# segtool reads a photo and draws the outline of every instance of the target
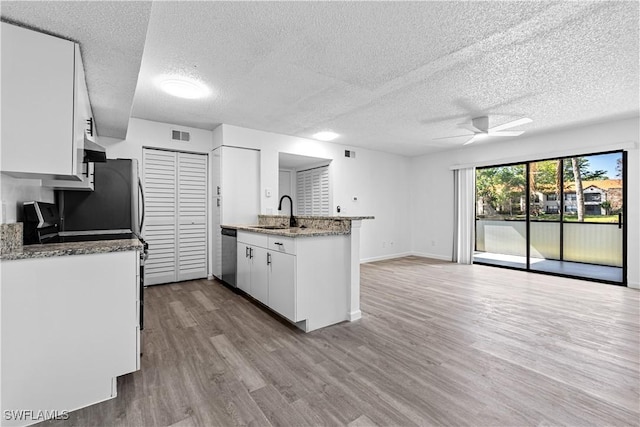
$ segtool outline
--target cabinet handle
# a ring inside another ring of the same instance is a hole
[[[220,207],[220,200],[218,197],[216,201],[217,207]]]
[[[283,243],[279,242],[274,242],[274,244],[279,246],[283,246]]]
[[[86,121],[88,128],[86,131],[88,134],[88,135],[93,136],[94,131],[93,118],[90,118],[86,120]]]
[[[251,248],[247,247],[245,249],[245,256],[246,258],[249,257],[249,249]]]
[[[249,258],[252,259],[253,257],[253,248],[249,248]]]
[[[271,263],[271,254],[269,253],[267,253],[267,265],[270,265]]]
[[[217,187],[217,195],[220,195],[221,193],[221,189],[219,185]]]

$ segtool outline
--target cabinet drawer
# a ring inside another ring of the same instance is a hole
[[[278,236],[269,236],[268,241],[268,249],[289,254],[296,255],[295,244],[295,240],[294,238]]]
[[[238,230],[237,237],[237,242],[245,243],[249,245],[267,248],[268,240],[267,235],[256,233],[250,232],[246,232]]]

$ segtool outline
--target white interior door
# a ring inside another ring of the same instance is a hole
[[[143,149],[143,173],[145,192],[145,221],[143,234],[149,245],[149,257],[145,265],[145,285],[151,285],[207,277],[207,155],[183,153],[150,149]]]
[[[176,153],[172,152],[148,149],[143,149],[143,178],[145,193],[145,219],[143,233],[145,239],[149,245],[149,256],[145,264],[145,285],[152,285],[162,283],[172,282],[176,280],[176,257],[177,205],[176,201],[177,189],[176,185],[177,171],[177,160]]]
[[[186,280],[207,277],[207,157],[203,155],[183,153],[178,153],[178,259],[177,280]]]

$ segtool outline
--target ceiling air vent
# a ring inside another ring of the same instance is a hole
[[[355,158],[356,156],[356,152],[351,150],[345,150],[345,157],[351,158]]]
[[[183,141],[187,142],[190,141],[190,133],[185,131],[172,130],[172,140],[177,141]]]

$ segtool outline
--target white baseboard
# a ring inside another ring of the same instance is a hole
[[[440,254],[436,254],[420,252],[412,252],[410,255],[427,258],[435,259],[452,262],[452,257],[450,256],[444,256]]]
[[[638,282],[627,282],[627,287],[635,289],[640,289],[640,283]]]
[[[406,252],[404,253],[400,253],[373,257],[361,259],[360,262],[361,264],[379,261],[393,259],[400,258],[412,255],[412,253],[410,252]]]
[[[405,253],[400,253],[380,256],[361,259],[360,263],[363,264],[368,263],[385,260],[395,259],[410,256],[416,256],[420,257],[436,259],[446,261],[452,261],[451,257],[444,256],[439,254],[435,254],[419,252],[403,252]]]
[[[349,312],[347,318],[348,316],[348,321],[354,321],[360,319],[362,316],[362,314],[360,310],[356,310],[358,311]]]

